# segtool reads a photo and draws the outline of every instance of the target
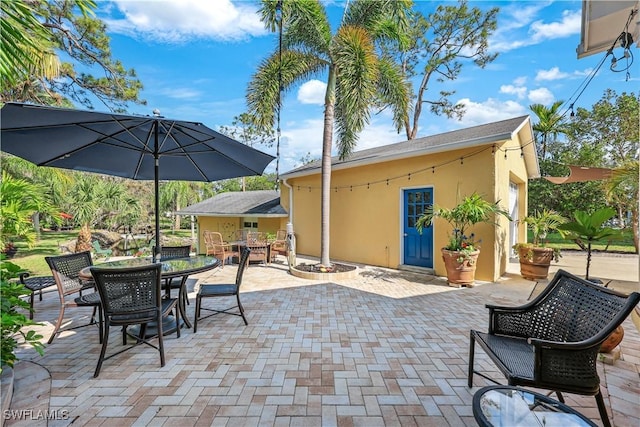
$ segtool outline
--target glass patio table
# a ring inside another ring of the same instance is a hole
[[[528,427],[540,426],[587,427],[597,427],[594,423],[586,417],[567,405],[553,399],[545,395],[517,387],[504,385],[483,387],[474,394],[472,411],[479,426],[488,427],[492,426],[515,427],[519,426]]]
[[[181,278],[181,281],[178,298],[178,308],[185,325],[189,328],[193,327],[186,315],[185,299],[187,290],[186,283],[189,275],[203,272],[211,270],[220,264],[220,260],[216,257],[199,255],[181,258],[175,258],[161,261],[162,267],[162,272],[161,279],[166,279]],[[151,264],[153,261],[151,257],[139,257],[106,262],[92,266],[102,268],[117,268],[134,267]],[[175,320],[163,321],[163,330],[164,334],[172,332],[175,327]],[[91,267],[86,267],[80,271],[79,275],[83,278],[91,278],[92,276],[90,271]],[[167,284],[165,288],[165,294],[170,296],[170,280],[167,280]],[[154,328],[150,328],[149,335],[151,335]]]

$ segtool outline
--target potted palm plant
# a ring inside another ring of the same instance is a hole
[[[476,263],[480,252],[479,242],[471,229],[476,223],[494,223],[494,215],[502,215],[509,218],[508,212],[500,207],[499,202],[492,203],[484,199],[477,192],[465,198],[453,208],[447,208],[430,206],[417,221],[416,227],[420,233],[425,226],[431,226],[435,218],[441,218],[449,223],[452,229],[447,245],[441,249],[449,284],[471,286],[475,280]]]
[[[546,247],[545,240],[549,232],[558,230],[558,226],[566,222],[566,218],[552,210],[544,209],[540,211],[537,210],[531,215],[524,218],[523,221],[531,231],[533,236],[533,241],[530,243],[517,243],[513,247],[519,259],[521,275],[525,278],[534,280],[547,278],[551,260],[558,262],[561,255],[559,249]]]

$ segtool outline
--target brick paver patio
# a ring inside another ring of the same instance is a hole
[[[12,409],[34,409],[38,404],[65,419],[49,420],[48,426],[204,425],[227,426],[475,426],[471,404],[473,393],[489,382],[476,375],[473,389],[466,386],[469,339],[469,328],[487,329],[486,303],[520,304],[526,300],[534,284],[512,274],[500,283],[484,283],[472,288],[455,289],[433,276],[370,267],[362,268],[359,277],[331,282],[299,279],[289,275],[282,264],[249,267],[246,271],[241,295],[249,323],[246,327],[238,316],[216,316],[199,322],[197,335],[185,328],[178,340],[173,333],[165,338],[166,366],[161,369],[157,352],[144,345],[106,361],[98,379],[92,378],[100,348],[97,329],[90,327],[60,334],[41,357],[27,348],[18,355],[22,360],[35,362],[50,371],[50,390],[46,377],[29,382],[29,374],[17,383]],[[605,399],[615,426],[640,426],[640,336],[630,320],[626,320],[621,360],[612,365],[599,363]],[[36,301],[36,320],[47,323],[42,328],[46,340],[57,315],[57,294],[48,293],[42,302]],[[600,424],[594,397],[566,395],[568,404]],[[230,266],[197,276],[202,281],[233,280],[237,268]],[[477,364],[503,384],[505,380],[481,350],[476,351]],[[70,311],[74,322],[86,322],[91,311]],[[112,330],[109,349],[113,350],[121,345],[118,331]],[[32,421],[6,420],[5,425],[38,425]],[[222,306],[229,301],[214,299],[204,303]],[[187,312],[193,318],[194,298]]]

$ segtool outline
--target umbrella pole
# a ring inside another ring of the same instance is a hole
[[[159,141],[158,121],[155,122],[154,147],[154,181],[155,203],[155,236],[154,257],[154,261],[159,262],[161,254],[160,231],[159,208],[159,146]]]

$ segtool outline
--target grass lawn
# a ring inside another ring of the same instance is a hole
[[[597,251],[620,252],[625,253],[635,253],[632,230],[627,229],[623,231],[623,239],[619,240],[615,240],[608,243],[600,243],[592,245],[592,250]],[[582,250],[574,241],[563,239],[559,233],[549,233],[546,240],[546,246],[553,248],[557,248],[563,250]],[[529,232],[528,240],[530,243],[533,239],[531,232]]]
[[[41,233],[40,239],[32,248],[28,248],[24,242],[16,242],[16,247],[19,249],[14,258],[10,261],[28,271],[34,276],[43,275],[50,275],[51,272],[44,258],[46,256],[53,256],[61,254],[60,246],[76,239],[78,234],[78,230],[72,230],[70,231],[45,231]],[[191,236],[190,230],[181,230],[176,232],[172,231],[163,231],[163,236],[172,236],[186,238]],[[97,264],[101,262],[105,259],[103,258],[93,260]]]

